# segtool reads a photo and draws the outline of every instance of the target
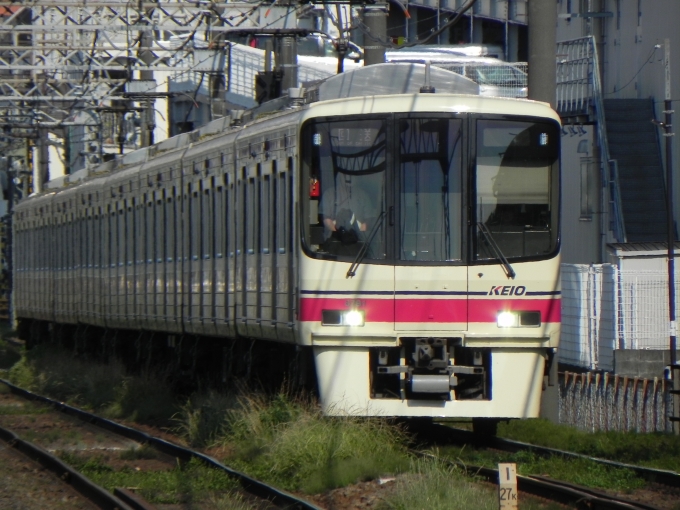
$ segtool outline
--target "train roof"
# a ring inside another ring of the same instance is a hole
[[[426,84],[427,65],[423,64],[412,63],[402,64],[386,63],[362,67],[343,74],[334,75],[320,83],[316,89],[315,99],[320,101],[335,99],[365,96],[419,93]],[[476,82],[456,73],[436,67],[429,67],[429,85],[435,92],[479,95],[479,86]]]
[[[172,153],[175,158],[181,158],[185,151],[199,141],[232,131],[235,135],[244,127],[265,119],[271,120],[294,109],[301,113],[301,120],[314,116],[338,114],[337,109],[338,102],[345,101],[342,114],[387,112],[401,110],[394,102],[394,95],[410,95],[410,109],[425,111],[487,111],[489,106],[501,113],[510,113],[532,115],[530,111],[536,110],[533,115],[545,115],[549,107],[532,101],[485,97],[479,96],[479,84],[459,74],[447,70],[418,63],[387,63],[358,68],[311,83],[305,83],[303,88],[298,90],[304,94],[298,101],[286,95],[245,111],[234,112],[232,116],[217,119],[194,131],[174,136],[149,147],[139,149],[102,164],[92,170],[85,169],[48,183],[47,189],[57,190],[84,180],[117,174],[129,167],[147,166],[149,160],[163,153]],[[442,101],[442,95],[457,95],[455,101]],[[425,93],[427,85],[433,93]],[[536,107],[528,107],[528,103],[534,103]],[[301,110],[304,105],[310,106]]]

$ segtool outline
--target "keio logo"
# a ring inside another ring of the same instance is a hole
[[[525,294],[526,290],[526,286],[493,286],[487,295],[517,296],[521,296]]]

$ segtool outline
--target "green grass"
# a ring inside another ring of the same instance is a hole
[[[239,406],[229,412],[219,443],[229,447],[232,453],[226,462],[258,478],[289,490],[301,490],[307,493],[315,493],[378,477],[382,474],[401,472],[408,469],[407,437],[399,428],[383,420],[352,417],[338,418],[324,417],[316,405],[280,394],[271,399],[256,395],[241,399]]]
[[[208,502],[218,503],[224,508],[241,508],[242,502],[240,496],[233,495],[239,483],[218,470],[210,468],[195,460],[170,470],[162,471],[138,471],[132,468],[114,469],[102,458],[85,458],[69,453],[62,453],[60,458],[81,472],[95,483],[110,491],[117,487],[132,488],[151,503],[158,504],[170,504],[195,505]]]
[[[210,445],[216,442],[222,433],[226,424],[228,413],[238,405],[237,399],[231,394],[224,395],[213,391],[205,393],[196,394],[189,397],[184,404],[180,406],[180,410],[173,418],[176,424],[175,432],[184,437],[193,447],[202,447]]]
[[[118,361],[102,364],[75,358],[72,353],[51,345],[41,345],[24,353],[21,359],[9,370],[8,379],[19,386],[83,408],[93,410],[113,419],[131,419],[142,423],[161,424],[168,424],[178,408],[171,390],[162,378],[156,374],[127,375],[122,364]]]
[[[680,437],[670,434],[603,431],[593,433],[579,430],[573,427],[558,425],[542,419],[530,419],[526,420],[514,420],[499,426],[498,435],[504,437],[533,444],[575,452],[590,456],[603,458],[625,463],[641,465],[680,472]]]
[[[412,460],[408,475],[400,477],[396,480],[394,490],[388,493],[378,505],[376,510],[444,510],[457,509],[498,510],[498,494],[496,489],[475,483],[471,477],[461,469],[451,466],[444,462],[427,458]],[[522,510],[532,510],[541,509],[550,510],[563,508],[559,505],[542,503],[530,498],[519,501]]]
[[[65,430],[58,428],[53,429],[48,429],[44,430],[40,429],[36,430],[28,430],[22,431],[21,435],[22,439],[32,442],[38,442],[45,447],[47,447],[56,442],[63,444],[65,443],[75,445],[81,442],[83,437],[81,432],[77,430]]]
[[[24,402],[19,405],[0,405],[0,416],[21,415],[37,415],[49,413],[50,409],[49,407],[31,402]],[[3,384],[2,387],[6,388]]]
[[[7,323],[0,322],[0,377],[4,377],[7,370],[17,363],[21,358],[23,348],[7,341],[7,338],[13,336],[15,332],[10,327]]]
[[[548,475],[552,478],[594,488],[614,490],[628,492],[644,486],[645,482],[628,469],[619,469],[606,466],[584,459],[567,459],[557,456],[545,457],[539,456],[531,452],[508,453],[485,450],[477,450],[469,447],[461,448],[446,447],[441,450],[441,454],[449,459],[460,461],[466,464],[497,468],[497,464],[501,462],[517,463],[518,474],[525,475]]]
[[[160,453],[153,448],[145,444],[138,448],[137,447],[133,447],[123,451],[120,454],[120,458],[123,460],[155,459],[160,458]]]
[[[408,483],[428,483],[426,473],[439,473],[435,468],[416,467],[407,450],[408,438],[402,429],[386,420],[354,417],[336,418],[323,416],[313,401],[284,393],[267,398],[244,390],[230,394],[207,392],[184,397],[178,402],[161,374],[128,376],[120,363],[97,365],[74,358],[72,354],[49,346],[42,345],[23,353],[23,357],[9,370],[9,378],[18,385],[117,419],[124,418],[157,425],[174,424],[175,430],[194,447],[222,446],[225,463],[286,490],[316,493],[389,474],[403,473],[416,470]],[[516,420],[499,426],[499,436],[620,461],[680,471],[680,439],[670,435],[623,433],[589,433],[541,420]],[[538,457],[530,454],[492,454],[467,448],[462,450],[450,448],[443,451],[451,458],[495,467],[498,462],[516,462],[521,474],[549,474],[553,477],[592,487],[629,491],[643,485],[629,470],[606,468],[591,462]],[[128,451],[129,459],[149,454],[142,451]],[[7,406],[0,409],[0,415],[19,412]]]

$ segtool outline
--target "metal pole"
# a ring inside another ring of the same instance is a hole
[[[670,39],[664,39],[664,62],[665,76],[664,127],[666,166],[667,232],[668,258],[668,293],[669,329],[670,371],[673,387],[673,411],[672,422],[674,434],[680,434],[680,396],[678,392],[680,388],[679,373],[676,354],[677,344],[676,306],[674,264],[674,249],[675,235],[673,205],[673,176],[672,153],[672,113],[670,68]]]
[[[543,0],[528,0],[528,33],[529,53],[528,98],[549,103],[554,109],[556,105],[556,29],[557,11],[556,2]],[[553,422],[557,423],[559,419],[559,395],[557,382],[558,352],[546,351],[546,365],[549,369],[549,373],[544,379],[545,385],[541,397],[540,416]],[[471,25],[475,24],[471,14]]]
[[[10,323],[14,325],[13,306],[13,284],[14,278],[13,272],[14,268],[13,259],[14,254],[13,245],[13,215],[15,188],[14,178],[15,174],[12,168],[11,158],[7,158],[8,196],[6,223],[5,225],[6,233],[6,244],[7,244],[5,256],[6,256],[7,281],[8,291],[8,307]]]
[[[282,80],[281,85],[282,91],[287,92],[289,88],[298,88],[298,82],[297,46],[295,36],[285,36],[281,38],[280,45],[280,56],[282,76]]]
[[[140,72],[140,79],[146,81],[154,81],[154,72],[150,69],[153,64],[153,55],[151,51],[153,44],[153,31],[146,30],[141,33],[140,40],[139,57],[141,61],[148,68]],[[141,115],[142,124],[141,129],[141,146],[146,147],[154,144],[155,114],[154,99],[148,99],[143,102],[144,109]],[[154,9],[150,8],[145,14],[141,24],[148,25],[148,20],[152,19]],[[139,13],[143,12],[142,3],[140,0],[139,5]]]
[[[387,4],[376,4],[374,5],[366,5],[363,10],[363,22],[368,32],[365,36],[364,53],[364,66],[385,63],[385,51],[387,36]]]
[[[214,69],[210,76],[210,92],[211,120],[226,115],[225,95],[226,87],[226,79],[224,71],[224,66],[220,69]],[[213,49],[220,52],[224,57],[225,51],[225,45],[224,32],[219,32],[214,35],[211,43]],[[224,26],[223,9],[216,10],[217,18],[215,26],[220,27]]]
[[[528,63],[528,98],[546,102],[555,108],[556,104],[556,27],[557,11],[556,2],[541,0],[528,0],[528,7],[529,56]]]
[[[36,175],[35,190],[37,192],[43,191],[45,183],[49,182],[50,177],[49,174],[49,148],[47,143],[49,134],[48,130],[41,127],[38,131],[39,136],[37,141],[38,151],[38,170]],[[66,169],[69,174],[71,169]]]

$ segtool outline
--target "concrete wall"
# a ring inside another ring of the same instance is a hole
[[[572,0],[558,0],[557,40],[561,41],[591,35],[595,37],[600,50],[604,96],[606,99],[627,98],[654,98],[657,119],[663,120],[663,105],[665,89],[664,54],[664,39],[670,39],[671,61],[671,95],[674,100],[680,97],[680,31],[677,24],[680,19],[680,3],[676,0],[619,0],[615,1],[597,0],[582,1]],[[680,155],[680,136],[672,136],[674,168],[676,174]],[[680,180],[676,175],[674,185],[675,220],[679,220]],[[680,125],[676,120],[679,113],[675,112],[673,124]],[[590,12],[579,12],[581,8],[587,8]],[[571,17],[568,12],[571,5]]]
[[[670,350],[636,350],[625,349],[614,351],[614,373],[621,376],[636,377],[651,379],[655,377],[662,378],[666,378],[665,369],[670,363]],[[680,351],[677,350],[676,359],[680,359]]]
[[[597,213],[600,209],[600,167],[598,159],[595,157],[594,130],[592,126],[566,126],[563,131],[561,168],[562,200],[561,206],[562,262],[569,264],[594,264],[601,262],[600,217]],[[590,214],[585,214],[580,204],[584,198],[590,203]],[[582,196],[585,190],[587,197]]]

